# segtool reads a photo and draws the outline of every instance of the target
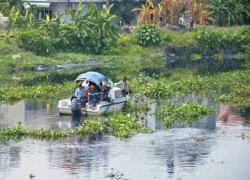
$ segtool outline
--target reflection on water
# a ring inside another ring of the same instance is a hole
[[[242,132],[246,137],[250,136],[249,117],[244,117],[232,107],[225,105],[214,106],[217,107],[216,113],[202,119],[200,123],[192,124],[191,127],[186,125],[179,125],[171,129],[164,130],[159,122],[155,120],[154,113],[147,115],[146,125],[157,130],[154,134],[139,134],[132,138],[127,140],[120,140],[110,136],[105,136],[99,137],[95,140],[85,139],[74,137],[56,141],[41,141],[26,139],[19,142],[0,140],[0,179],[6,180],[23,179],[29,179],[29,174],[34,174],[36,180],[53,179],[107,179],[107,175],[113,167],[124,174],[124,178],[135,180],[140,179],[150,180],[155,179],[163,180],[168,179],[186,179],[190,180],[197,179],[235,179],[248,180],[250,176],[249,168],[250,150],[250,138],[241,139]],[[80,116],[59,116],[55,105],[51,104],[27,103],[21,102],[12,106],[0,105],[0,127],[13,126],[20,121],[33,128],[75,128],[84,122],[84,117]],[[212,107],[213,102],[202,98],[197,100]],[[157,108],[157,104],[152,104],[152,113]]]
[[[78,112],[73,112],[72,117],[71,124],[71,128],[74,128],[72,129],[76,128],[81,125],[84,121],[83,120],[83,116],[82,116],[80,111]]]

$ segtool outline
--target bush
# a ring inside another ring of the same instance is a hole
[[[236,31],[238,30],[231,31],[233,30],[225,31],[218,31],[220,30],[214,31],[203,29],[196,31],[195,37],[200,45],[206,47],[206,48],[210,48],[218,52],[222,50],[226,50],[238,52],[242,52],[246,46],[247,42],[247,35],[244,31]]]
[[[144,47],[157,45],[159,44],[161,40],[160,35],[160,29],[154,25],[144,25],[140,27],[139,28],[136,34],[137,43],[142,46],[146,46]]]
[[[17,43],[19,47],[27,51],[30,51],[36,54],[37,55],[43,55],[41,56],[47,55],[51,52],[52,48],[52,45],[49,37],[35,30],[29,30],[21,32],[20,32],[18,36],[17,37]]]

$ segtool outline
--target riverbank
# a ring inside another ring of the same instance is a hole
[[[30,52],[27,52],[19,48],[16,39],[16,32],[0,31],[1,40],[0,41],[0,57],[1,61],[0,68],[2,70],[29,70],[31,71],[36,70],[37,65],[41,64],[47,66],[53,66],[67,64],[79,64],[91,61],[102,62],[116,62],[121,63],[121,65],[128,63],[134,63],[143,58],[147,63],[152,62],[154,63],[158,61],[165,60],[164,57],[171,57],[171,53],[169,49],[178,47],[182,47],[180,51],[176,50],[179,56],[185,56],[185,52],[189,58],[190,54],[190,51],[194,51],[193,53],[197,54],[196,58],[201,50],[202,47],[204,52],[207,47],[209,50],[208,55],[212,56],[216,53],[219,54],[226,51],[235,54],[241,53],[242,57],[248,61],[250,53],[250,26],[239,26],[241,27],[219,28],[213,28],[197,29],[196,31],[188,32],[176,32],[164,29],[161,32],[161,40],[159,46],[149,47],[144,47],[137,45],[135,32],[131,34],[121,34],[118,39],[115,47],[109,51],[102,55],[74,53],[65,51],[63,52],[55,52],[47,56],[38,56]],[[182,49],[187,49],[190,48],[187,52]],[[199,49],[197,51],[193,49]]]

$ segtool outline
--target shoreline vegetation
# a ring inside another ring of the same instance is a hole
[[[81,3],[76,12],[70,11],[65,12],[74,20],[72,22],[62,23],[59,16],[39,22],[27,20],[30,18],[19,14],[19,20],[12,21],[12,26],[10,30],[0,30],[0,103],[12,104],[21,100],[34,101],[54,101],[72,94],[75,84],[71,82],[77,75],[88,70],[99,71],[116,81],[126,75],[130,76],[134,94],[153,100],[163,99],[183,98],[191,94],[213,98],[217,102],[226,103],[243,109],[250,107],[250,25],[230,27],[202,27],[196,28],[190,32],[181,30],[174,31],[154,25],[143,25],[135,28],[133,32],[128,34],[121,34],[119,28],[112,21],[117,17],[109,12],[112,7],[100,12],[92,2],[89,9],[85,16],[79,16],[84,7]],[[170,127],[176,122],[186,123],[195,122],[211,112],[212,110],[206,106],[192,103],[188,104],[183,103],[179,106],[172,104],[163,104],[158,111],[158,116],[166,127]],[[12,137],[11,133],[21,136],[32,136],[40,138],[47,137],[51,139],[74,135],[80,132],[85,133],[87,124],[81,126],[84,130],[59,131],[55,130],[29,130],[18,123],[18,127],[2,129],[0,135]],[[133,125],[134,119],[128,115],[115,115],[110,117],[114,123],[112,134],[119,137],[130,137],[134,134],[144,131],[142,126]],[[63,69],[59,71],[52,69],[46,71],[38,72],[36,67],[40,65],[48,67],[71,64],[83,64],[91,61],[97,62],[96,66],[90,67]],[[120,127],[115,127],[130,119],[132,124],[127,126],[119,133]],[[105,124],[96,124],[92,126],[103,130]],[[131,111],[136,107],[131,106]]]

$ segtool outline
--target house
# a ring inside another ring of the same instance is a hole
[[[45,19],[47,14],[48,15],[51,17],[56,13],[61,14],[62,14],[66,11],[66,9],[71,8],[72,10],[76,10],[80,2],[82,2],[85,6],[84,11],[86,12],[89,6],[91,1],[95,3],[99,9],[102,9],[106,7],[106,1],[104,0],[24,0],[23,3],[24,1],[23,5],[25,9],[31,8],[32,6],[36,8],[36,18],[39,19]],[[62,17],[62,21],[68,21],[70,17],[64,16]]]

